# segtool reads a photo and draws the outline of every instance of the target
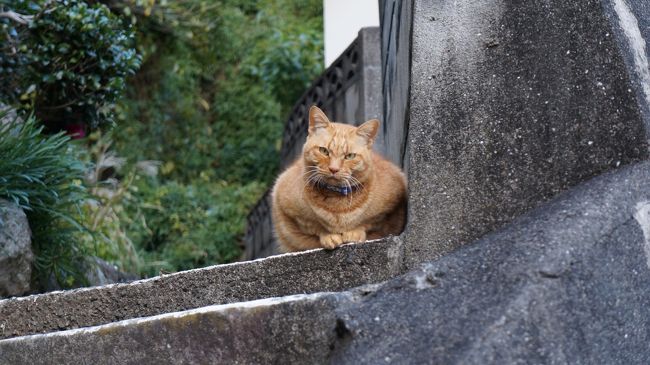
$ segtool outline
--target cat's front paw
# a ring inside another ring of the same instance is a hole
[[[337,247],[343,243],[344,242],[342,236],[338,234],[325,234],[319,236],[321,245],[323,247],[326,249],[333,249]]]
[[[362,242],[366,240],[366,232],[362,230],[353,230],[355,231],[351,231],[342,233],[342,236],[343,242]]]

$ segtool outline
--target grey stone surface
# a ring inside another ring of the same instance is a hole
[[[650,2],[643,0],[610,0],[602,2],[606,15],[609,19],[619,47],[623,54],[630,76],[632,87],[639,101],[641,111],[646,125],[650,125],[650,43]],[[650,134],[646,130],[646,137],[650,138]]]
[[[125,273],[119,270],[116,266],[96,257],[90,257],[87,270],[85,276],[89,283],[89,286],[101,286],[116,283],[131,281],[139,279],[132,274]]]
[[[408,132],[408,116],[411,62],[411,26],[413,2],[396,0],[379,0],[381,31],[381,59],[382,71],[383,119],[377,139],[378,149],[390,160],[397,165],[408,169],[406,136]]]
[[[650,245],[650,163],[644,162],[595,179],[568,191],[544,206],[525,215],[498,232],[390,281],[339,293],[325,293],[220,306],[109,325],[97,328],[18,338],[0,341],[1,362],[15,364],[45,363],[44,359],[58,363],[208,363],[465,364],[646,364],[650,354]]]
[[[211,307],[180,313],[173,313],[151,318],[131,320],[93,328],[76,330],[44,335],[24,337],[0,341],[0,365],[41,364],[217,364],[313,364],[324,363],[323,350],[336,342],[336,318],[333,309],[338,303],[347,299],[345,295],[312,294],[280,299]]]
[[[488,364],[646,364],[650,356],[650,290],[650,163],[645,162],[597,178],[572,189],[545,205],[519,218],[503,229],[432,262],[421,265],[421,269],[386,284],[362,303],[338,312],[348,332],[347,343],[335,363],[378,363],[388,357],[391,363]]]
[[[17,115],[16,110],[2,103],[0,103],[0,127],[8,123],[13,122],[17,119],[20,121],[21,120]]]
[[[598,174],[648,157],[647,139],[649,128],[643,111],[650,103],[650,98],[641,98],[635,85],[650,88],[644,81],[647,73],[647,48],[642,47],[648,32],[647,19],[634,23],[634,12],[627,13],[626,28],[622,29],[617,21],[623,12],[612,12],[612,4],[635,4],[638,15],[647,14],[647,2],[614,0],[548,1],[481,0],[466,2],[418,0],[397,5],[401,21],[411,25],[411,42],[389,50],[399,66],[410,71],[408,97],[398,111],[407,110],[408,132],[409,219],[405,235],[407,269],[424,260],[439,257],[496,229],[570,187]],[[634,66],[624,48],[638,53]],[[629,39],[637,39],[637,44],[631,44]]]
[[[332,251],[319,249],[295,254],[286,254],[253,261],[217,266],[177,273],[129,283],[64,291],[4,300],[0,300],[0,338],[4,338],[98,325],[126,319],[149,316],[207,306],[303,293],[343,290],[365,284],[384,281],[398,273],[401,262],[401,242],[397,237],[358,244],[349,244]]]
[[[13,203],[0,199],[0,297],[18,296],[27,293],[30,289],[33,255],[31,248],[31,231],[25,214],[22,209]]]

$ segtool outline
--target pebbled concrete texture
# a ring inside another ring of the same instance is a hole
[[[332,251],[326,251],[321,249],[277,256],[251,261],[180,272],[125,284],[118,284],[0,300],[0,339],[31,334],[43,333],[92,326],[133,318],[150,316],[212,305],[254,300],[264,298],[324,291],[339,291],[366,284],[384,281],[396,275],[401,265],[401,241],[396,237],[357,244],[349,244]]]
[[[297,364],[320,363],[324,362],[323,351],[336,342],[336,320],[334,308],[341,303],[350,301],[347,294],[320,293],[201,308],[194,310],[114,323],[98,327],[10,339],[0,341],[0,365],[71,363],[98,364]]]
[[[405,234],[406,268],[412,268],[424,259],[437,258],[498,228],[580,182],[604,172],[648,157],[649,120],[644,117],[644,110],[650,103],[635,91],[645,71],[633,69],[623,48],[631,44],[619,26],[617,13],[602,0],[569,1],[559,0],[530,1],[482,0],[463,2],[416,0],[413,5],[411,43],[410,80],[408,111],[409,220]],[[626,1],[646,10],[645,0]],[[637,27],[638,42],[645,41],[647,29],[642,34]],[[633,48],[642,53],[640,46]]]
[[[646,126],[650,125],[650,43],[650,3],[644,0],[610,0],[602,2],[606,15],[612,25],[613,33],[617,40],[618,45],[623,54],[625,60],[632,85],[631,89],[636,93]],[[645,136],[650,138],[649,133]]]
[[[474,243],[389,281],[338,293],[322,293],[231,304],[111,324],[95,328],[0,340],[0,364],[66,363],[231,363],[436,364],[491,364],[568,363],[645,364],[650,356],[650,291],[650,162],[645,162],[604,175],[570,190],[542,207],[519,218],[512,224]]]

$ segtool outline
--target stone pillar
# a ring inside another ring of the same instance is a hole
[[[397,165],[407,168],[408,161],[405,159],[407,146],[406,137],[408,130],[408,102],[410,82],[410,49],[412,2],[396,0],[380,0],[382,86],[383,100],[382,110],[383,118],[379,135],[376,143],[387,158]]]
[[[600,173],[646,158],[650,103],[650,73],[648,69],[649,7],[646,0],[593,0],[575,1],[553,0],[480,0],[465,2],[438,0],[393,1],[385,0],[382,4],[382,60],[384,67],[384,85],[385,115],[391,128],[407,130],[405,157],[409,180],[409,221],[405,232],[406,266],[411,267],[424,260],[433,259],[500,227],[566,189]]]

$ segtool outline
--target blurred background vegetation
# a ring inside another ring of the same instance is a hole
[[[17,109],[31,125],[25,136],[42,127],[48,135],[41,139],[63,138],[59,131],[78,139],[65,143],[66,159],[83,164],[84,169],[65,169],[65,181],[36,185],[64,191],[74,185],[74,195],[60,194],[75,204],[64,204],[59,208],[71,230],[54,238],[59,243],[35,242],[35,247],[71,247],[75,253],[54,255],[38,250],[37,278],[56,278],[61,286],[83,285],[83,261],[78,256],[96,256],[117,265],[121,270],[144,276],[239,260],[246,214],[277,174],[282,127],[294,103],[323,69],[322,0],[188,0],[166,1],[142,0],[62,0],[54,1],[0,0],[0,101]],[[7,146],[26,143],[14,134],[6,133]],[[1,197],[19,202],[18,197],[0,192]],[[23,180],[24,189],[34,192],[28,180]],[[62,150],[52,149],[49,153],[62,157]]]

